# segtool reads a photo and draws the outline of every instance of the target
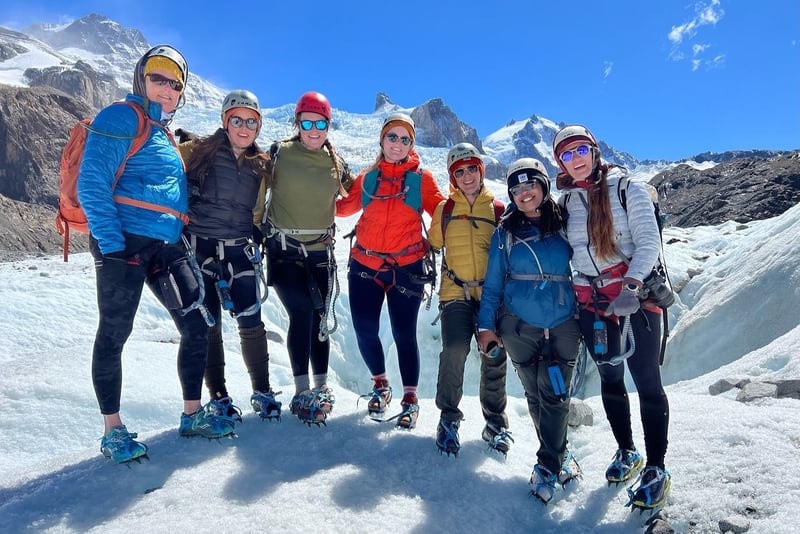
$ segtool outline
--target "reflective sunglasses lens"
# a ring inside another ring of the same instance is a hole
[[[565,163],[572,161],[573,157],[573,152],[571,151],[566,151],[561,154],[560,159]]]
[[[585,157],[589,152],[589,146],[587,145],[581,145],[575,149],[578,155],[582,157]]]
[[[476,174],[478,171],[478,166],[474,164],[472,164],[467,167],[467,171],[471,174]]]
[[[458,179],[462,178],[464,176],[465,172],[466,171],[462,168],[460,168],[453,172],[453,176]]]
[[[248,118],[245,122],[246,127],[250,130],[257,130],[258,126],[258,120],[253,118]]]
[[[316,120],[314,124],[317,130],[323,131],[327,129],[328,127],[328,121],[326,120]]]
[[[300,126],[302,130],[307,131],[311,130],[313,127],[313,121],[309,120],[301,120],[300,122]]]

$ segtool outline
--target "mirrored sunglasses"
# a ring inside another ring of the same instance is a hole
[[[320,131],[324,131],[327,130],[329,123],[326,119],[311,121],[313,120],[302,120],[299,122],[301,129],[305,131],[310,131],[313,127]]]
[[[530,181],[518,184],[510,188],[510,193],[515,196],[517,196],[525,192],[533,190],[538,182],[535,180]]]
[[[394,133],[388,133],[385,137],[390,143],[394,143],[401,142],[405,147],[411,144],[412,140],[409,136],[399,136]]]
[[[453,172],[453,176],[458,179],[462,178],[466,173],[473,174],[478,173],[478,165],[474,164],[469,164],[466,168],[462,167],[457,169]]]
[[[589,146],[584,144],[577,147],[571,150],[567,150],[561,153],[559,157],[560,157],[561,161],[566,163],[572,161],[575,153],[580,157],[584,157],[588,155],[590,150]]]
[[[180,92],[182,91],[184,87],[183,83],[177,80],[173,80],[156,73],[150,73],[146,75],[154,84],[162,86],[167,85],[175,91]]]
[[[258,119],[253,118],[249,118],[245,119],[241,117],[237,116],[232,116],[229,120],[229,126],[236,128],[240,128],[244,125],[247,129],[252,130],[257,130],[259,125]]]

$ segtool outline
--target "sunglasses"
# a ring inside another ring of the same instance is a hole
[[[257,130],[259,126],[259,122],[258,119],[252,118],[243,119],[242,117],[236,116],[232,116],[229,120],[229,126],[236,128],[240,128],[244,125],[247,129],[252,130]]]
[[[590,151],[590,147],[584,144],[579,146],[574,149],[565,151],[560,154],[560,158],[562,162],[566,163],[572,161],[575,153],[580,157],[584,157],[588,155]]]
[[[478,174],[478,165],[472,164],[463,169],[463,167],[458,169],[453,172],[453,176],[457,179],[462,178],[466,173],[473,174]]]
[[[388,133],[385,137],[390,143],[394,143],[401,142],[405,146],[411,145],[412,139],[406,135],[401,137],[394,133]]]
[[[533,190],[538,182],[534,180],[532,181],[526,182],[518,184],[510,188],[510,192],[513,196],[517,196],[525,192]]]
[[[173,80],[156,73],[150,73],[146,75],[153,83],[161,86],[168,85],[173,90],[177,92],[181,92],[184,88],[184,84],[177,80]]]
[[[320,131],[324,131],[327,130],[329,123],[328,121],[323,119],[314,121],[310,120],[303,120],[299,121],[301,129],[305,131],[309,131],[315,128]]]

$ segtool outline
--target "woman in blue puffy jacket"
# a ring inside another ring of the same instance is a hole
[[[95,261],[99,322],[92,355],[92,380],[105,425],[100,452],[118,463],[126,463],[147,456],[147,445],[136,440],[137,434],[128,431],[120,416],[122,377],[121,357],[124,344],[130,334],[145,283],[170,313],[181,335],[178,357],[178,369],[184,400],[179,432],[184,436],[221,437],[233,433],[232,421],[214,416],[200,405],[207,341],[207,324],[197,302],[202,291],[190,265],[181,237],[188,206],[184,166],[168,127],[175,111],[184,98],[183,91],[188,78],[187,62],[178,51],[168,45],[159,45],[149,50],[135,65],[133,93],[127,96],[125,103],[115,103],[102,110],[92,122],[82,160],[78,182],[78,196],[87,218],[90,235],[90,249]],[[142,129],[140,123],[146,126],[148,139],[142,148],[128,158],[134,139]],[[116,174],[123,164],[123,171],[117,180]]]
[[[489,260],[478,317],[479,345],[484,354],[493,355],[495,346],[504,346],[524,388],[530,414],[535,426],[540,445],[530,481],[531,493],[546,503],[552,498],[557,484],[563,485],[579,476],[580,468],[567,448],[567,427],[569,411],[569,386],[580,340],[575,294],[571,282],[569,245],[560,234],[562,223],[558,207],[549,195],[550,186],[545,167],[534,158],[521,158],[508,167],[507,182],[511,207],[493,236],[489,253]]]

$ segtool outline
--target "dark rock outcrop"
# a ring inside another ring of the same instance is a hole
[[[71,127],[80,119],[95,114],[82,99],[76,99],[52,88],[19,88],[0,85],[0,194],[3,198],[0,207],[0,250],[58,252],[61,247],[62,239],[56,232],[54,221],[58,199],[60,157]],[[73,250],[86,250],[86,240],[75,235]]]
[[[414,109],[411,116],[415,123],[417,136],[417,142],[428,146],[449,148],[460,142],[467,142],[472,144],[482,153],[484,152],[481,141],[475,129],[459,120],[458,116],[445,104],[441,98],[435,98]]]
[[[682,227],[719,224],[728,220],[743,222],[766,219],[779,215],[800,201],[800,151],[767,158],[744,158],[734,159],[707,169],[701,170],[682,164],[654,176],[649,182],[659,191],[661,211],[667,214],[669,224]]]
[[[86,100],[88,104],[98,111],[116,99],[124,98],[126,92],[119,87],[113,76],[98,72],[88,64],[82,61],[78,61],[72,66],[56,66],[43,69],[32,68],[26,69],[25,75],[30,81],[30,87],[51,87],[62,91],[68,95]]]

